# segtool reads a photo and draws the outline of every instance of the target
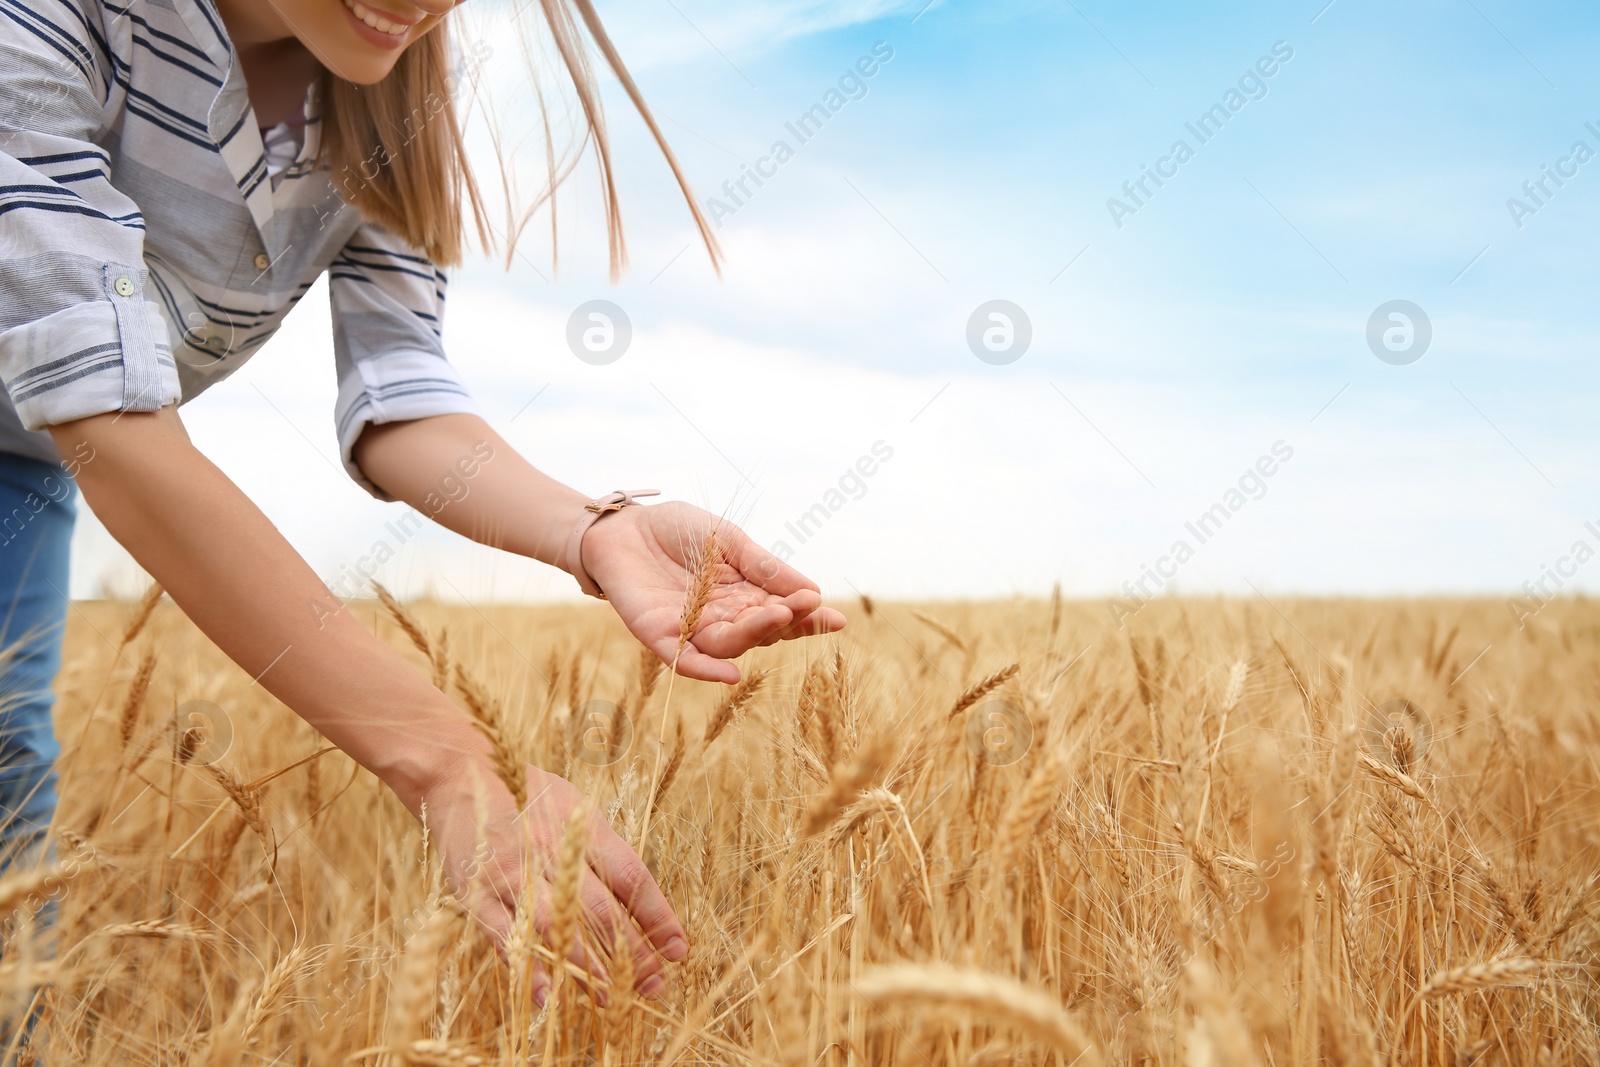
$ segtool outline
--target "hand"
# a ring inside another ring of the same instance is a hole
[[[546,944],[550,939],[552,883],[569,815],[585,798],[563,778],[528,765],[528,805],[519,813],[509,792],[484,762],[473,762],[489,803],[484,840],[478,839],[475,789],[469,769],[427,792],[427,815],[430,832],[442,855],[451,886],[503,956],[518,902],[524,898],[524,849],[535,850],[532,866],[541,883],[535,887],[534,927]],[[581,872],[578,937],[569,959],[590,974],[603,977],[619,929],[633,952],[634,988],[647,997],[658,998],[665,990],[662,959],[679,962],[687,955],[686,933],[648,869],[598,812],[591,810],[585,869]],[[542,1006],[552,981],[546,967],[535,960],[533,981],[535,998]],[[583,983],[603,1004],[605,995],[595,983]]]
[[[625,507],[601,517],[583,536],[583,563],[631,633],[669,665],[676,657],[678,674],[707,681],[737,683],[742,675],[730,661],[752,648],[782,640],[838,631],[845,625],[845,617],[835,609],[822,607],[819,587],[757,545],[735,525],[682,501]],[[698,551],[714,527],[718,555],[710,598],[688,644],[678,653],[686,592],[692,583]]]

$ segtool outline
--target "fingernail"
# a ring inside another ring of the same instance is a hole
[[[545,1007],[548,996],[548,992],[546,988],[539,988],[534,993],[534,998],[538,1006],[542,1009]]]
[[[665,988],[665,981],[661,976],[655,975],[646,980],[641,987],[641,992],[646,996],[652,998],[656,998],[660,996]]]
[[[683,960],[687,954],[687,945],[681,937],[674,937],[668,941],[662,950],[663,956],[670,961],[677,962]]]

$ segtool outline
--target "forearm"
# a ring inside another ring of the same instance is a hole
[[[228,477],[190,443],[174,408],[158,412],[95,416],[50,428],[61,453],[71,455],[87,440],[96,458],[77,472],[83,496],[106,527],[212,641],[264,687],[334,743],[385,781],[414,813],[431,784],[456,774],[465,763],[482,759],[487,746],[460,710],[345,610],[265,516]],[[248,739],[249,729],[241,722],[238,735]]]
[[[567,569],[564,552],[568,536],[589,497],[541,473],[517,452],[484,420],[471,414],[454,414],[368,426],[354,447],[353,457],[367,478],[390,494],[446,527],[473,540]]]

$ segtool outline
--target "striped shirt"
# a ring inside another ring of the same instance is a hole
[[[213,0],[0,0],[0,382],[0,450],[55,462],[61,457],[43,427],[107,411],[150,411],[191,398],[236,371],[273,333],[318,278],[328,273],[337,382],[335,429],[344,466],[355,481],[381,500],[393,499],[364,478],[349,453],[365,425],[478,409],[440,343],[447,277],[414,247],[344,204],[326,166],[314,167],[320,131],[315,85],[307,93],[303,142],[281,171],[269,176],[268,157],[239,62]]]

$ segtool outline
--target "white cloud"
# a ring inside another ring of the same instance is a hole
[[[1366,591],[1514,587],[1539,568],[1536,546],[1566,547],[1582,508],[1555,494],[1464,404],[1438,415],[1449,394],[1396,393],[1379,380],[1361,382],[1312,424],[1315,405],[1164,381],[1085,381],[1023,361],[1010,367],[891,372],[775,336],[764,343],[719,330],[703,315],[656,312],[636,319],[633,346],[619,362],[600,368],[578,361],[563,345],[569,305],[486,287],[459,286],[452,294],[446,341],[495,423],[517,449],[550,474],[593,493],[648,484],[737,519],[761,543],[794,551],[793,561],[835,596],[985,596],[1044,592],[1058,578],[1073,595],[1104,595],[1137,578],[1279,438],[1296,454],[1183,570],[1171,587],[1189,592],[1271,590]],[[402,508],[368,499],[335,466],[330,418],[333,392],[325,294],[319,284],[273,341],[237,375],[183,412],[192,434],[327,578],[367,551]],[[477,600],[567,597],[576,591],[566,575],[432,530],[406,543],[378,577],[396,589]],[[116,567],[118,553],[87,515],[78,546],[78,594]],[[846,474],[879,441],[894,453],[860,480]],[[803,540],[793,530],[810,513]]]
[[[713,3],[678,0],[664,5],[655,0],[624,0],[607,5],[603,14],[608,28],[630,66],[639,70],[707,61],[723,62],[718,53],[735,63],[754,58],[801,38],[902,13],[909,20],[922,5],[901,0],[768,0],[762,3]]]

